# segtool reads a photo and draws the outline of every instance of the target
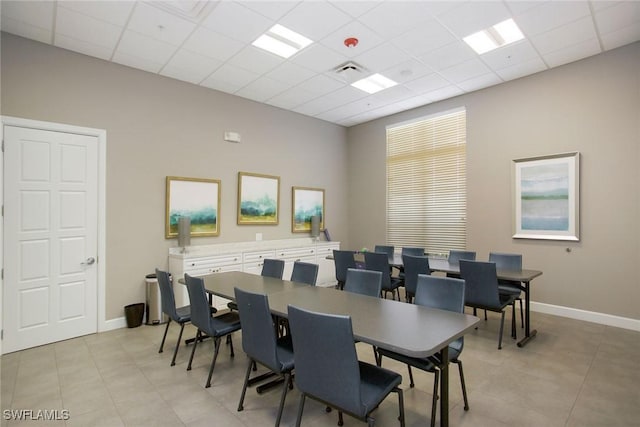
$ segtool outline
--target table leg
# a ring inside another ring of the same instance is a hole
[[[525,335],[522,340],[517,343],[517,347],[523,347],[532,339],[536,336],[538,330],[531,330],[530,327],[530,282],[526,281],[528,282],[524,282],[525,288]]]
[[[440,352],[441,363],[440,370],[440,405],[441,421],[440,423],[441,427],[448,427],[449,423],[448,415],[449,405],[449,361],[448,356],[449,348],[447,344]]]

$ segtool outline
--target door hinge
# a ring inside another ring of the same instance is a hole
[[[0,330],[0,340],[3,340],[3,330],[4,329]]]

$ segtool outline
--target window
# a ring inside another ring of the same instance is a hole
[[[396,246],[408,246],[423,247],[428,254],[447,254],[450,249],[465,249],[466,245],[466,110],[463,108],[409,122],[387,126],[387,243]]]

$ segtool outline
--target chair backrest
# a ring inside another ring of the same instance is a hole
[[[264,259],[263,265],[261,273],[262,276],[271,277],[279,279],[282,279],[285,265],[285,263],[283,260],[275,259]]]
[[[175,297],[172,286],[169,273],[158,269],[156,269],[156,275],[158,282],[161,295],[161,301],[162,309],[163,313],[167,314],[173,321],[178,321],[178,316],[176,309]]]
[[[460,260],[460,273],[466,284],[465,297],[465,304],[470,306],[493,307],[498,308],[500,305],[497,276],[495,263],[464,260]]]
[[[382,245],[375,245],[374,252],[382,253],[386,253],[388,257],[389,262],[392,262],[394,257],[394,253],[395,249],[394,246]]]
[[[414,247],[402,247],[401,251],[401,255],[420,256],[425,256],[424,248]]]
[[[386,253],[372,252],[365,252],[365,264],[367,270],[378,271],[382,273],[382,288],[384,289],[389,287],[391,282],[390,281],[391,268],[389,262],[388,256]]]
[[[382,284],[382,273],[378,271],[374,271],[350,268],[347,272],[344,290],[349,292],[376,297],[380,297]]]
[[[316,264],[298,261],[295,261],[293,267],[291,277],[291,281],[309,284],[310,285],[315,286],[318,274],[319,266]]]
[[[417,280],[417,285],[414,303],[418,305],[461,313],[464,311],[465,299],[465,281],[461,279],[426,275],[420,274]]]
[[[522,254],[500,253],[490,252],[489,257],[489,262],[492,262],[496,264],[496,268],[501,270],[522,271]]]
[[[428,275],[430,274],[430,270],[428,258],[425,256],[418,256],[402,255],[404,270],[404,283],[406,292],[411,295],[415,295],[418,278],[418,274]]]
[[[477,252],[473,251],[449,250],[448,262],[452,264],[457,264],[461,260],[469,260],[474,261],[476,258],[476,253]]]
[[[258,361],[276,372],[280,372],[280,364],[278,359],[276,342],[277,338],[272,316],[269,309],[268,298],[266,295],[247,292],[235,287],[234,289],[242,330],[242,343],[244,352],[253,359]]]
[[[316,313],[292,306],[288,306],[288,316],[292,337],[295,356],[295,371],[296,385],[300,391],[337,406],[354,414],[362,414],[364,410],[361,397],[359,365],[356,352],[351,321],[349,316]]]
[[[346,280],[347,270],[351,268],[356,268],[354,253],[353,251],[339,250],[333,250],[333,254],[335,266],[335,272],[336,280],[344,283]]]
[[[211,321],[211,311],[207,296],[204,287],[204,282],[202,278],[191,276],[185,273],[185,281],[189,295],[191,312],[191,323],[199,329],[209,335],[213,336]]]

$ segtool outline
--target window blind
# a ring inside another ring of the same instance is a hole
[[[387,220],[386,225],[387,243],[396,246],[406,246],[423,247],[429,254],[447,254],[450,249],[465,249],[466,245],[466,109],[461,109],[407,123],[387,127]]]

